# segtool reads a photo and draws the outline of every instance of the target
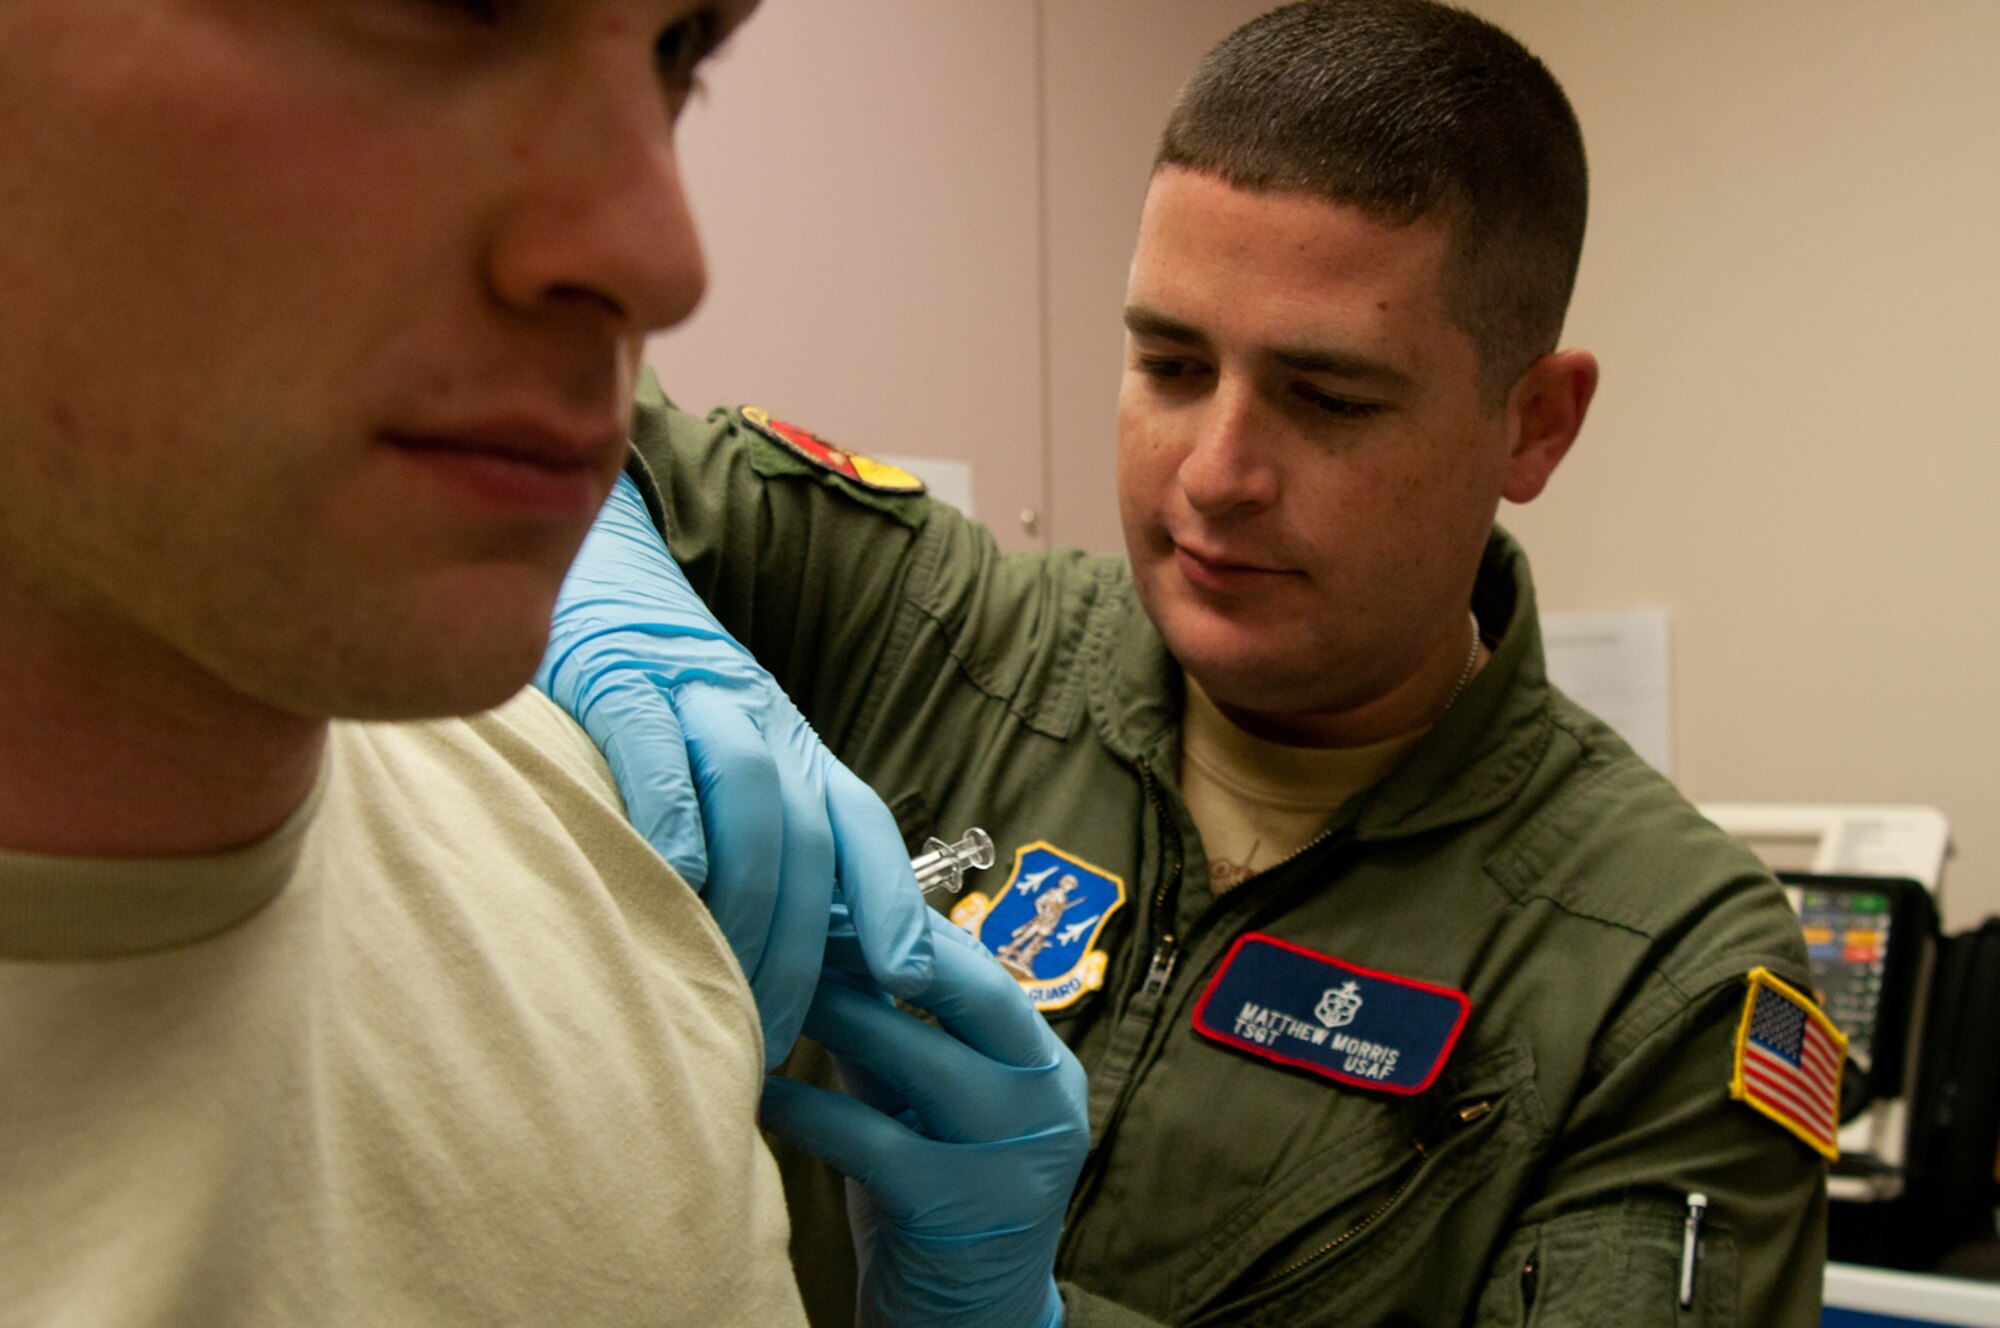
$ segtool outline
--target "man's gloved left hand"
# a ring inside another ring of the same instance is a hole
[[[804,1028],[831,1053],[850,1096],[771,1075],[767,1080],[761,1117],[766,1127],[846,1174],[860,1277],[857,1322],[865,1328],[921,1323],[926,1328],[1055,1328],[1065,1317],[1053,1270],[1066,1207],[1089,1147],[1085,1072],[1011,977],[976,940],[935,914],[937,973],[931,987],[916,1002],[938,1019],[935,1027],[839,976],[848,965],[834,963]]]
[[[867,972],[887,991],[906,998],[921,993],[932,977],[929,915],[894,820],[873,792],[834,759],[772,677],[716,622],[669,554],[631,480],[622,476],[583,546],[558,597],[550,641],[534,683],[581,724],[606,756],[635,826],[704,899],[750,980],[764,1029],[767,1067],[783,1061],[797,1035],[818,984],[835,894],[846,904]]]

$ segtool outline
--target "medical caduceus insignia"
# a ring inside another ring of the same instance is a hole
[[[1350,981],[1337,988],[1325,989],[1315,1009],[1315,1017],[1329,1029],[1342,1027],[1352,1023],[1365,1001],[1355,982]]]
[[[1109,918],[1126,901],[1123,879],[1039,841],[1016,849],[1014,867],[1004,890],[993,896],[969,895],[952,909],[951,919],[980,939],[1022,986],[1032,1002],[1043,1011],[1065,1008],[1103,985],[1107,955],[1094,947]]]

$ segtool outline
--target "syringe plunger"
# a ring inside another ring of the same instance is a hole
[[[918,883],[926,892],[941,888],[956,894],[962,887],[966,869],[990,867],[995,859],[993,842],[984,830],[974,826],[956,844],[950,844],[934,837],[927,841],[923,852],[911,861]]]

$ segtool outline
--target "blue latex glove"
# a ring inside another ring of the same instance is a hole
[[[942,1025],[934,1026],[832,976],[821,985],[804,1030],[831,1053],[853,1097],[775,1077],[766,1081],[763,1124],[849,1176],[849,1204],[861,1273],[857,1322],[867,1327],[918,1324],[944,1328],[1044,1328],[1062,1323],[1063,1305],[1052,1274],[1065,1210],[1088,1150],[1085,1073],[1010,977],[975,939],[939,918],[935,981],[919,1001]]]
[[[838,897],[851,915],[859,962],[889,993],[913,997],[927,986],[933,969],[926,908],[895,821],[872,791],[834,759],[773,679],[714,619],[669,554],[632,481],[622,476],[583,546],[558,598],[549,646],[534,683],[581,724],[608,759],[634,825],[703,897],[750,981],[763,1024],[767,1067],[781,1062],[796,1038],[819,980],[832,906]]]

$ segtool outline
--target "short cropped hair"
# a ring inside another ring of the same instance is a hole
[[[1451,243],[1444,280],[1447,311],[1479,352],[1482,391],[1500,402],[1522,371],[1556,346],[1574,282],[1587,213],[1587,169],[1576,115],[1550,72],[1513,37],[1473,14],[1428,0],[1302,0],[1271,11],[1233,32],[1204,57],[1173,108],[1154,164],[1214,175],[1235,187],[1258,192],[1302,191],[1363,210],[1394,225],[1434,216],[1449,227]]]

